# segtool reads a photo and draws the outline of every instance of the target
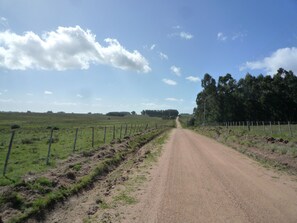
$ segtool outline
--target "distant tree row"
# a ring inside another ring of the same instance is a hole
[[[122,117],[127,116],[132,114],[129,112],[122,111],[124,112],[110,112],[106,113],[106,116],[117,116]]]
[[[168,118],[176,118],[178,116],[179,112],[177,110],[171,109],[167,109],[169,110],[144,110],[140,113],[143,115],[147,115],[151,117],[160,117],[165,119]]]
[[[218,78],[218,82],[209,74],[205,74],[203,79],[201,82],[203,89],[197,96],[196,100],[197,106],[194,110],[196,122],[201,124],[202,123],[233,121],[297,121],[297,78],[292,71],[287,71],[284,69],[280,68],[274,76],[263,76],[262,74],[256,77],[248,73],[245,77],[237,81],[233,78],[231,74],[227,74]]]

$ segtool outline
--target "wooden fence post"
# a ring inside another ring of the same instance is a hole
[[[272,124],[270,120],[269,125],[270,123],[270,130],[272,136],[273,133],[272,128]]]
[[[12,131],[11,133],[11,137],[9,145],[8,150],[6,157],[5,163],[4,165],[3,176],[5,176],[7,169],[7,167],[10,155],[13,142],[14,134],[15,136],[15,131]]]
[[[76,130],[74,140],[73,148],[73,152],[75,152],[76,145],[78,132],[78,128],[76,128]]]
[[[127,130],[128,126],[127,122],[125,126],[125,131],[124,135],[126,136],[127,134]]]
[[[131,124],[129,132],[129,136],[131,136],[132,130],[132,126],[134,125]]]
[[[281,135],[281,128],[280,121],[278,121],[279,132]]]
[[[105,145],[106,142],[106,125],[104,128],[104,138],[103,139]]]
[[[265,125],[264,121],[262,121],[264,133],[266,133],[265,126]]]
[[[122,125],[121,123],[120,132],[120,140],[122,137]]]
[[[115,139],[115,125],[113,125],[113,139]]]
[[[51,153],[51,149],[52,139],[54,128],[52,128],[50,134],[49,144],[47,157],[46,161],[46,165],[49,165],[49,162]]]
[[[291,137],[293,137],[292,131],[290,123],[290,121],[288,121],[288,125]]]
[[[94,148],[94,127],[91,127],[92,131],[92,148]]]

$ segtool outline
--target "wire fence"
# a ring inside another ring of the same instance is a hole
[[[293,122],[269,121],[243,121],[239,122],[227,122],[219,123],[218,125],[222,127],[233,129],[239,129],[246,130],[252,134],[262,135],[266,136],[277,137],[285,137],[290,138],[297,137],[297,122]]]
[[[167,125],[163,125],[156,123],[137,124],[133,123],[126,123],[124,124],[118,124],[101,126],[97,126],[73,128],[67,128],[47,127],[47,129],[43,128],[30,128],[12,129],[10,133],[3,130],[0,131],[1,135],[0,142],[0,164],[3,169],[3,176],[9,175],[13,179],[23,175],[23,173],[32,171],[33,172],[37,172],[41,171],[49,166],[54,165],[57,160],[65,159],[70,155],[79,152],[89,151],[93,149],[110,143],[114,140],[122,139],[146,131],[168,127]],[[0,187],[2,184],[0,179],[0,181]]]

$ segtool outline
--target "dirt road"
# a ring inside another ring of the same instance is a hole
[[[167,223],[213,222],[297,222],[297,182],[293,177],[266,169],[259,164],[243,155],[206,137],[196,134],[189,130],[178,128],[173,130],[169,140],[166,144],[158,165],[153,171],[151,180],[148,184],[143,195],[138,198],[139,202],[133,208],[132,214],[127,215],[125,222],[154,222]]]

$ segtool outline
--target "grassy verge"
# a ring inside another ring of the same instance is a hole
[[[293,174],[297,174],[297,138],[289,137],[291,138],[277,138],[269,137],[261,135],[254,134],[244,129],[234,129],[219,127],[206,127],[199,127],[191,128],[195,131],[199,133],[207,136],[216,140],[233,148],[242,153],[243,153],[256,160],[259,161],[266,166],[273,167],[279,170],[285,170]]]

